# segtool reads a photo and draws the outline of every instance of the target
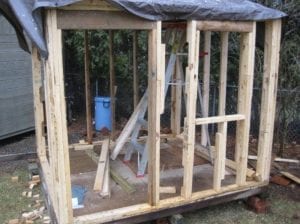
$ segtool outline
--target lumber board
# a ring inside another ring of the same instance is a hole
[[[29,152],[27,153],[20,153],[4,155],[0,155],[0,162],[15,161],[20,160],[33,159],[37,158],[37,153],[35,152]]]
[[[71,199],[71,191],[70,168],[69,153],[66,118],[66,107],[64,89],[63,64],[62,41],[62,31],[57,28],[57,11],[53,9],[47,9],[46,14],[47,40],[49,55],[47,61],[45,61],[45,94],[47,118],[47,126],[50,169],[51,170],[53,195],[53,206],[59,223],[73,223],[73,213]]]
[[[211,31],[205,31],[204,34],[204,51],[207,55],[204,56],[203,63],[203,86],[202,90],[203,104],[203,112],[202,116],[204,117],[208,117],[209,111],[209,102],[210,82],[210,70],[211,50]],[[202,126],[201,129],[201,144],[206,146],[208,142],[208,138],[206,130],[207,126]]]
[[[228,44],[229,32],[221,32],[221,43],[220,64],[220,71],[219,86],[219,90],[218,111],[218,115],[221,116],[226,114],[226,105],[227,75],[228,53]],[[220,160],[222,160],[220,170],[222,178],[223,179],[225,175],[225,166],[224,161],[226,154],[227,129],[227,122],[221,122],[223,123],[218,123],[218,132],[222,133],[221,137],[220,142],[221,140],[220,149]]]
[[[101,152],[99,158],[98,163],[95,180],[93,190],[96,191],[102,191],[104,178],[105,170],[110,168],[107,165],[107,160],[109,152],[109,139],[106,139],[102,145]]]
[[[197,126],[198,125],[209,124],[215,123],[219,123],[235,121],[240,121],[245,119],[245,115],[241,114],[235,114],[233,115],[228,115],[218,116],[214,116],[202,118],[197,118],[195,122]]]
[[[92,128],[92,121],[91,102],[91,94],[90,75],[90,54],[89,39],[89,35],[88,31],[84,31],[84,67],[85,87],[85,93],[86,113],[86,123],[87,137],[87,141],[90,145],[92,142],[92,137],[93,133]]]
[[[44,128],[44,124],[45,120],[44,113],[44,107],[41,94],[41,91],[43,87],[42,73],[41,68],[41,62],[39,56],[38,50],[34,45],[32,48],[32,55],[31,53],[32,61],[32,70],[33,92],[34,105],[35,123],[35,129],[36,141],[38,157],[42,159],[46,159],[46,140],[44,134],[43,136]]]
[[[150,205],[157,205],[159,202],[160,173],[160,123],[161,101],[161,80],[158,73],[159,71],[158,62],[161,58],[161,20],[156,23],[156,28],[150,31],[148,35],[148,88],[149,92],[148,107],[148,137],[147,141],[148,165],[148,182],[151,184],[148,184],[148,199]]]
[[[137,30],[150,30],[155,28],[155,22],[138,17],[133,15],[126,12],[118,11],[97,11],[77,10],[71,11],[73,10],[58,10],[58,29],[65,29],[63,30],[74,29],[88,30],[95,29],[118,30],[126,29]]]
[[[182,87],[181,82],[182,84],[184,80],[182,80],[183,75],[181,74],[182,70],[182,63],[179,57],[177,57],[176,60],[175,71],[173,76],[176,81],[177,85],[176,86],[172,86],[171,93],[171,128],[173,135],[177,135],[180,134],[181,130],[181,119],[182,99]]]
[[[290,179],[299,184],[300,184],[300,178],[288,172],[283,171],[279,172],[286,177]]]
[[[160,114],[163,114],[165,109],[165,84],[166,86],[165,78],[166,64],[165,60],[166,56],[166,46],[165,44],[161,44],[160,47],[160,51],[158,56],[158,60],[157,62],[159,66],[158,69],[158,75],[160,82],[160,97],[161,101],[160,110]]]
[[[253,24],[252,22],[240,21],[198,21],[197,24],[197,29],[205,31],[214,31],[233,32],[252,32],[253,28]]]
[[[132,185],[116,172],[114,169],[110,168],[110,170],[109,168],[110,174],[113,180],[121,186],[121,188],[129,194],[131,194],[135,192],[136,190],[134,186]]]
[[[103,186],[101,190],[100,194],[102,197],[106,197],[110,198],[111,194],[110,183],[110,165],[109,154],[107,153],[106,163],[104,175]]]
[[[160,206],[153,207],[147,203],[140,204],[112,210],[108,211],[94,213],[86,215],[79,216],[74,218],[74,223],[77,224],[102,223],[113,222],[119,222],[119,220],[124,219],[124,222],[122,223],[132,223],[125,219],[130,218],[137,216],[141,217],[145,217],[146,214],[150,213],[150,218],[153,219],[153,213],[158,212],[160,213],[167,210],[184,207],[190,205],[194,207],[195,203],[204,203],[208,201],[214,200],[218,200],[218,198],[226,198],[231,200],[233,198],[238,199],[237,194],[244,193],[255,190],[253,193],[257,194],[257,189],[266,185],[266,183],[249,182],[246,186],[242,186],[232,185],[225,187],[221,188],[221,192],[217,193],[213,190],[208,190],[201,192],[193,193],[192,198],[190,199],[185,199],[182,197],[175,197],[168,199],[161,200]],[[243,197],[248,197],[250,194],[243,194]],[[172,214],[175,212],[172,210]]]
[[[115,110],[116,106],[115,93],[115,78],[114,59],[114,45],[113,47],[114,41],[114,32],[110,30],[109,33],[109,67],[110,85],[110,89],[111,105],[110,103],[111,109],[111,133],[112,139],[114,139],[115,133]]]
[[[223,161],[222,155],[223,157],[222,150],[223,148],[221,144],[222,144],[222,140],[224,137],[222,133],[217,132],[216,134],[215,147],[215,156],[214,163],[213,182],[213,189],[218,192],[221,188],[222,172],[222,159]]]
[[[185,88],[186,96],[186,115],[184,125],[183,151],[182,164],[184,168],[183,185],[181,191],[181,196],[187,199],[190,198],[192,194],[193,174],[194,154],[195,132],[196,105],[197,96],[198,74],[199,52],[200,32],[196,30],[196,21],[192,20],[187,22],[187,32],[188,54],[188,65],[186,69],[186,90]]]
[[[219,87],[219,91],[218,110],[218,115],[225,115],[226,111],[226,96],[227,78],[227,74],[228,54],[228,43],[229,33],[227,32],[221,32],[221,44],[220,63],[220,70]]]
[[[291,163],[293,163],[300,164],[300,160],[294,159],[290,159],[277,157],[272,161],[276,162]],[[258,158],[257,156],[253,155],[248,155],[248,159],[251,160],[257,160]]]
[[[133,102],[134,108],[136,108],[138,104],[139,100],[139,78],[138,73],[137,60],[138,42],[138,31],[133,31],[133,54],[132,58],[133,62]]]
[[[241,33],[240,55],[239,76],[238,103],[237,110],[239,114],[245,114],[245,120],[237,121],[236,134],[235,160],[237,164],[236,182],[238,185],[242,185],[246,183],[247,161],[249,142],[250,121],[251,115],[251,108],[253,85],[255,53],[256,27],[256,22],[253,22],[253,30],[248,33]]]
[[[161,186],[160,189],[159,188],[161,194],[164,193],[171,194],[175,194],[176,192],[176,187],[174,186]]]
[[[281,30],[281,19],[271,21],[267,21],[265,25],[264,64],[263,84],[262,91],[261,102],[259,138],[258,145],[258,150],[257,171],[261,176],[263,181],[268,181],[270,172],[272,147],[273,139],[274,124],[276,108],[277,86],[278,81],[279,57],[280,48]]]

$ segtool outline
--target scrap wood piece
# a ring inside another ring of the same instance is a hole
[[[111,193],[110,190],[110,177],[109,172],[110,166],[109,161],[110,163],[109,158],[109,154],[107,154],[107,160],[105,168],[104,178],[103,182],[102,191],[100,192],[100,196],[102,197],[106,197],[110,198]]]
[[[33,181],[40,181],[40,176],[38,175],[33,175],[31,179]]]
[[[293,163],[300,164],[300,161],[295,159],[289,159],[277,157],[272,161],[279,162]],[[248,159],[251,160],[257,160],[257,156],[253,155],[248,155]]]
[[[162,193],[175,194],[176,192],[176,187],[174,186],[162,186],[159,188],[159,192]]]
[[[14,182],[18,182],[19,178],[18,176],[13,176],[12,178],[11,176],[11,181]]]
[[[94,149],[94,145],[93,144],[89,144],[87,143],[85,144],[73,144],[72,147],[73,147],[75,151],[86,150],[92,150]]]
[[[94,184],[94,191],[102,191],[104,179],[105,170],[110,168],[107,165],[108,158],[109,144],[109,139],[106,139],[102,145],[101,153],[99,158],[97,172],[96,171],[96,176]]]
[[[131,194],[135,192],[136,190],[134,186],[130,184],[130,183],[117,173],[114,169],[110,168],[110,174],[114,181],[121,186],[121,188],[129,194]]]
[[[30,180],[32,181],[28,181],[28,186],[34,185],[35,187],[37,185],[42,181],[38,180]]]
[[[286,177],[290,179],[299,184],[300,184],[300,178],[299,178],[296,176],[288,172],[281,171],[280,173]]]
[[[19,224],[19,219],[12,219],[8,221],[8,224]]]

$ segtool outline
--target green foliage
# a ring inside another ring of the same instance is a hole
[[[133,80],[132,73],[132,53],[133,45],[132,37],[133,31],[123,30],[121,31],[114,31],[114,37],[113,44],[114,49],[113,53],[116,84],[118,87],[117,96],[117,109],[120,113],[118,114],[129,115],[132,108],[132,102],[128,102],[128,97],[132,97],[132,85]],[[88,31],[91,57],[90,70],[93,95],[96,95],[96,79],[98,82],[98,94],[102,96],[109,96],[109,36],[107,31],[99,30]],[[64,33],[65,41],[65,68],[67,76],[71,76],[68,80],[74,81],[80,85],[81,85],[80,90],[84,89],[84,31],[67,31]],[[137,54],[138,73],[140,81],[140,89],[142,93],[145,90],[147,77],[147,33],[140,31],[138,34],[138,50]],[[73,94],[77,94],[76,99],[84,99],[83,95],[84,91],[75,91],[73,87],[70,91]],[[82,105],[83,102],[78,102],[78,105]],[[73,75],[78,73],[81,75]]]

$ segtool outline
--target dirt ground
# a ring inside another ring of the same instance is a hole
[[[264,214],[257,214],[251,211],[243,200],[232,202],[182,214],[184,218],[183,224],[205,223],[227,224],[236,223],[246,224],[259,223],[300,223],[300,187],[292,182],[287,186],[283,187],[275,184],[270,184],[268,188],[267,194],[264,195],[267,199],[269,207],[268,212]],[[28,161],[16,161],[14,162],[0,162],[0,223],[8,223],[8,220],[20,218],[22,213],[32,211],[35,203],[33,199],[22,196],[22,192],[28,190]],[[16,138],[0,142],[0,154],[20,152],[30,152],[35,151],[34,138],[34,134],[32,133]],[[39,199],[43,199],[39,187],[35,187],[33,194],[40,194]],[[169,223],[167,219],[149,222],[147,223]],[[11,176],[19,176],[18,182],[12,182]],[[37,219],[33,223],[43,223],[41,219]]]

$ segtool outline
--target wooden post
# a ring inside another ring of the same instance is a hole
[[[218,192],[221,188],[222,173],[222,168],[223,170],[222,164],[223,160],[225,164],[225,161],[223,157],[222,146],[222,139],[224,139],[224,137],[222,133],[217,132],[216,134],[215,141],[215,149],[216,149],[214,157],[214,165],[213,184],[213,189]]]
[[[203,77],[203,88],[202,92],[203,100],[203,117],[207,117],[208,116],[209,108],[209,102],[210,82],[210,68],[211,48],[211,31],[205,31],[204,34],[204,52],[207,52],[207,55],[204,56]],[[204,125],[204,126],[201,127],[201,144],[205,146],[207,145],[207,133],[205,129],[208,127]]]
[[[114,36],[114,32],[110,30],[109,33],[109,65],[110,83],[110,88],[111,106],[111,135],[114,140],[115,130],[115,102],[116,104],[115,97],[115,79],[114,60],[114,55],[113,57],[114,51],[113,44]]]
[[[84,31],[84,48],[85,52],[84,57],[85,79],[85,90],[86,110],[86,122],[87,128],[87,141],[90,145],[92,142],[92,122],[91,103],[91,96],[90,77],[90,57],[89,40],[89,36],[88,31]]]
[[[228,52],[228,42],[229,32],[221,32],[221,50],[220,65],[220,69],[219,90],[219,95],[218,116],[222,116],[226,114],[226,98],[227,78],[227,74]],[[221,175],[222,179],[224,179],[225,173],[225,160],[226,152],[227,130],[227,122],[223,122],[218,124],[218,132],[221,133],[220,140],[219,138],[220,144],[220,148],[216,148],[216,150],[220,150],[219,155],[221,155],[225,157],[219,160],[223,161],[222,162],[221,167]]]
[[[46,141],[44,135],[43,137],[44,129],[44,124],[45,120],[44,115],[44,109],[42,96],[41,92],[43,91],[42,79],[41,66],[41,60],[40,62],[38,51],[35,45],[32,49],[32,72],[33,78],[32,76],[33,84],[34,105],[35,121],[35,130],[37,149],[38,156],[40,160],[47,160],[46,155]]]
[[[63,67],[62,40],[62,31],[57,28],[57,21],[56,10],[48,9],[47,12],[47,17],[46,24],[48,32],[47,33],[47,41],[49,52],[48,60],[45,63],[45,97],[47,112],[47,127],[49,155],[53,185],[53,195],[55,198],[53,204],[58,223],[73,223],[73,213],[71,199],[71,188],[70,171],[69,152],[66,117],[66,109],[64,89]]]
[[[265,28],[265,38],[264,61],[264,67],[263,84],[262,99],[261,108],[260,127],[258,149],[257,172],[261,177],[261,181],[268,181],[270,172],[271,158],[273,138],[274,123],[276,108],[277,84],[278,78],[279,56],[280,49],[281,29],[281,20],[276,20],[272,21],[267,21]]]
[[[159,203],[160,169],[160,121],[161,101],[161,97],[160,78],[158,72],[158,65],[160,58],[159,54],[161,47],[161,22],[159,21],[156,26],[153,30],[149,31],[148,48],[148,67],[149,71],[148,78],[148,88],[149,92],[148,109],[148,137],[147,141],[148,147],[148,196],[150,205],[156,205]]]
[[[32,72],[34,103],[35,125],[35,134],[36,138],[37,152],[43,174],[47,187],[51,202],[54,203],[55,200],[53,195],[52,178],[51,167],[50,169],[49,160],[47,159],[46,148],[46,139],[44,133],[44,125],[46,121],[45,118],[43,99],[44,101],[42,91],[44,91],[43,84],[41,68],[42,64],[39,56],[38,49],[33,45],[31,55],[32,53]],[[49,151],[49,156],[51,154]]]
[[[138,72],[137,65],[137,54],[138,42],[138,38],[137,31],[133,31],[133,98],[134,110],[137,106],[139,101],[139,78],[137,72]]]
[[[253,21],[253,28],[252,32],[246,33],[241,33],[240,57],[239,76],[238,104],[238,114],[242,114],[245,115],[245,120],[237,121],[236,136],[235,158],[237,165],[236,183],[239,185],[245,185],[246,181],[247,164],[248,148],[249,140],[250,122],[252,95],[254,69],[255,53],[256,26],[257,24]]]
[[[195,133],[196,104],[197,96],[198,73],[199,53],[199,48],[200,32],[196,30],[196,21],[188,21],[187,26],[187,43],[189,44],[188,49],[188,65],[186,69],[186,87],[185,92],[187,96],[187,100],[186,105],[187,109],[187,115],[185,119],[184,126],[184,133],[183,144],[184,142],[183,151],[183,159],[182,163],[184,168],[183,185],[181,190],[181,194],[185,199],[190,198],[192,194],[193,174],[194,155]]]
[[[176,86],[172,86],[171,93],[171,128],[172,132],[175,136],[180,134],[181,122],[181,114],[182,94],[182,81],[183,83],[182,76],[184,76],[180,74],[181,70],[180,66],[182,66],[180,58],[176,57],[176,64],[174,76],[173,76],[176,81]]]

